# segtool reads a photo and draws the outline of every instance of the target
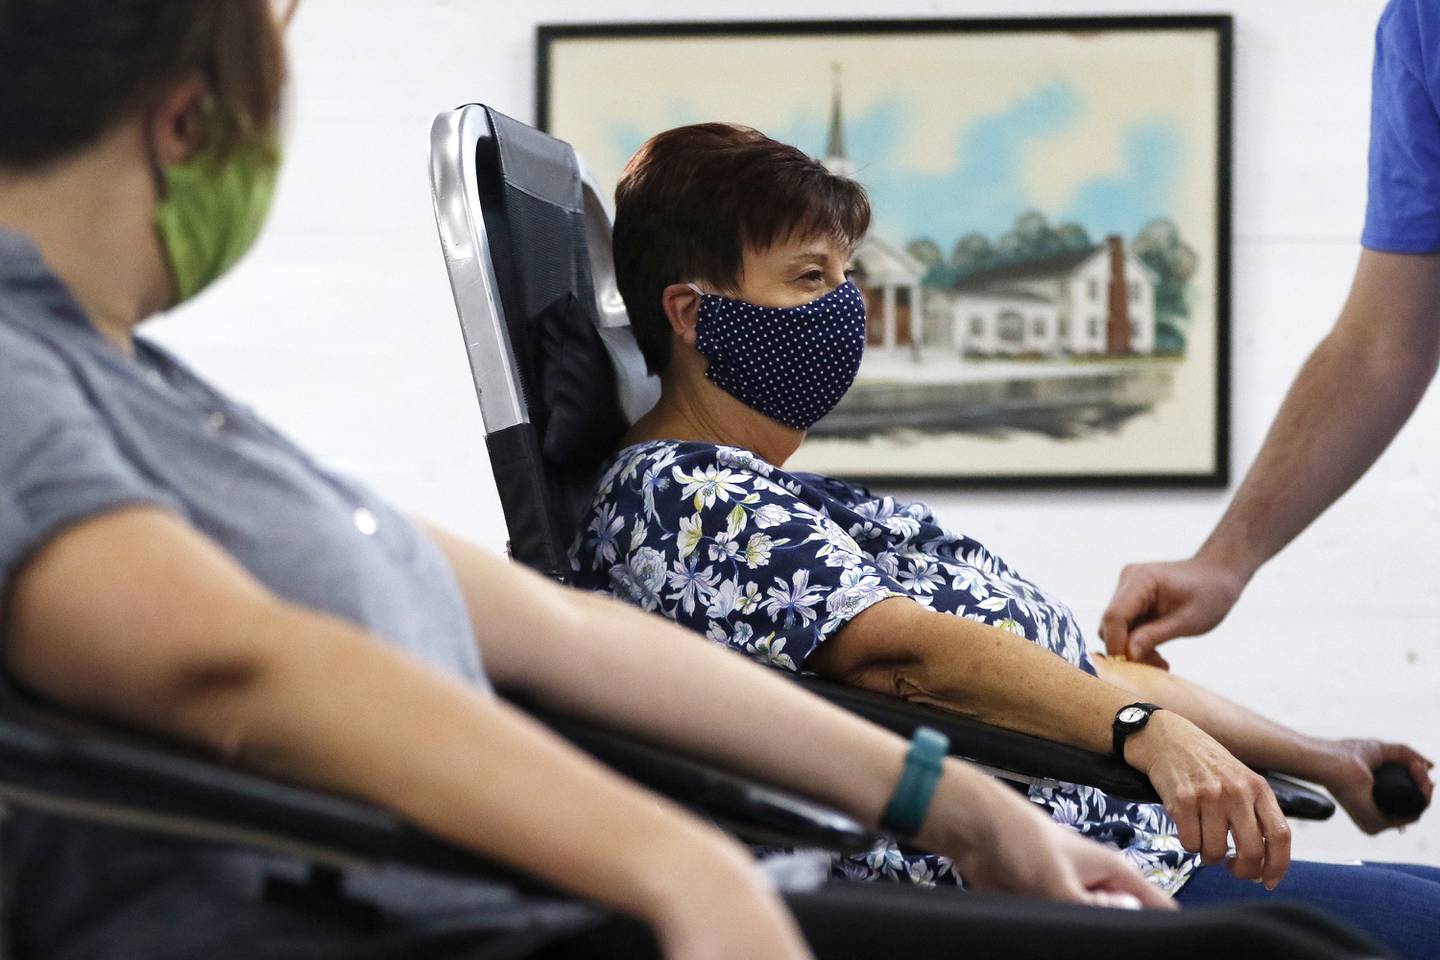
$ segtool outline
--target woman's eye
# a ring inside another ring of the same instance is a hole
[[[803,282],[810,283],[820,283],[824,281],[825,277],[822,270],[817,269],[804,273],[800,278]]]

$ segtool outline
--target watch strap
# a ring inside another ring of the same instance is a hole
[[[1122,707],[1117,711],[1115,719],[1112,725],[1112,748],[1114,756],[1123,763],[1125,763],[1124,746],[1129,736],[1144,728],[1155,711],[1162,709],[1159,705],[1148,702],[1135,702]],[[1142,720],[1132,724],[1125,723],[1120,718],[1123,713],[1133,708],[1142,708],[1145,712],[1145,716]]]
[[[943,769],[943,762],[949,751],[949,738],[934,729],[923,726],[915,729],[900,778],[890,801],[881,819],[881,827],[898,836],[908,837],[916,834],[923,823]]]

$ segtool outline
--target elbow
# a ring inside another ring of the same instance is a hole
[[[1416,369],[1411,381],[1417,405],[1440,369],[1440,326],[1433,325],[1425,331],[1422,349],[1416,351]]]
[[[48,636],[19,630],[8,637],[4,668],[16,682],[42,700],[77,714],[119,723],[165,737],[231,754],[240,749],[237,705],[261,688],[274,669],[274,657],[260,645],[227,640],[223,631],[206,632],[153,630],[122,648],[113,638]]]
[[[253,703],[272,671],[262,656],[243,656],[218,658],[184,665],[157,691],[156,702],[160,726],[180,738],[195,743],[226,762],[241,763],[259,763],[258,754],[265,753],[256,742]]]
[[[910,703],[939,709],[973,719],[983,719],[985,714],[974,697],[948,687],[943,688],[926,674],[924,669],[896,667],[888,681],[893,687],[894,695]]]
[[[864,611],[820,646],[806,661],[806,667],[831,680],[895,697],[914,700],[928,685],[927,678],[937,673],[940,658],[934,644],[924,642],[921,618],[928,612],[912,603],[886,600]]]
[[[1418,404],[1440,368],[1440,327],[1419,331],[1406,342],[1391,343],[1376,360],[1372,370],[1377,379],[1383,381],[1388,377],[1409,408]]]
[[[296,639],[291,621],[306,614],[276,603],[275,608],[257,616],[253,631],[245,631],[236,641],[196,644],[199,649],[176,658],[164,669],[158,671],[149,690],[142,723],[159,731],[198,746],[226,762],[265,770],[273,766],[274,750],[268,745],[266,704],[276,700],[290,669],[282,638]]]
[[[828,668],[812,658],[811,665],[823,676],[848,685],[915,703],[936,704],[943,699],[939,693],[934,670],[922,651],[913,651],[900,656],[872,651],[852,652],[840,669]]]
[[[1347,310],[1328,339],[1332,362],[1350,369],[1359,369],[1370,382],[1386,384],[1409,400],[1417,403],[1440,368],[1440,328],[1427,308],[1404,310],[1390,322],[1378,323],[1369,312]]]

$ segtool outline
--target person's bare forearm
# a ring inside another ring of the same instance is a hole
[[[1358,480],[1386,448],[1419,400],[1412,383],[1429,375],[1406,377],[1379,351],[1349,330],[1336,330],[1316,348],[1290,390],[1256,460],[1219,524],[1197,553],[1248,580],[1257,569],[1283,548]]]
[[[1335,501],[1375,462],[1414,410],[1435,372],[1440,350],[1440,325],[1435,314],[1440,285],[1440,262],[1435,259],[1364,252],[1350,297],[1334,330],[1315,350],[1292,386],[1256,460],[1219,524],[1197,554],[1246,580]]]
[[[1199,635],[1214,629],[1228,615],[1258,569],[1302,531],[1348,489],[1374,463],[1418,404],[1440,363],[1440,255],[1389,254],[1366,250],[1361,255],[1350,295],[1334,329],[1313,352],[1289,392],[1252,467],[1214,531],[1190,559],[1127,565],[1122,569],[1116,590],[1102,617],[1100,633],[1110,654],[1165,667],[1155,647],[1178,637]]]
[[[487,667],[498,686],[563,711],[639,735],[843,809],[869,825],[876,824],[900,774],[906,748],[903,740],[804,691],[796,685],[661,618],[596,595],[562,588],[524,569],[489,556],[443,533],[436,533],[473,597],[477,629],[487,633],[483,647]],[[945,776],[960,789],[984,789],[985,777],[958,764]],[[526,622],[524,634],[504,629],[504,624]]]
[[[659,739],[672,746],[845,809],[871,825],[877,822],[903,766],[905,746],[899,738],[806,692],[772,670],[762,669],[733,652],[702,640],[682,628],[601,597],[568,590],[582,626],[551,647],[529,675],[530,687],[558,706]],[[807,749],[795,751],[794,743],[804,743]],[[846,758],[844,765],[833,762],[838,755]]]
[[[885,803],[903,761],[903,745],[883,731],[819,700],[663,619],[610,600],[561,588],[528,570],[504,562],[432,528],[464,586],[489,669],[499,687],[519,689],[566,709],[650,735],[662,730],[667,743],[804,791],[872,822]],[[861,613],[805,664],[821,674],[975,717],[997,725],[1108,753],[1111,746],[1111,724],[1118,709],[1133,700],[1128,692],[1100,681],[1021,637],[995,627],[930,611],[904,598],[890,598]],[[874,634],[877,644],[859,659],[845,656],[856,631]],[[849,759],[843,771],[827,761],[842,750]],[[737,741],[735,723],[740,717],[751,736]],[[798,739],[810,746],[800,757],[789,745]],[[787,730],[785,739],[769,735],[773,730]],[[524,633],[504,626],[524,622]]]
[[[1136,699],[1132,692],[1095,677],[1024,638],[987,625],[923,608],[908,598],[892,597],[869,607],[832,638],[810,662],[818,672],[915,701],[973,716],[997,725],[1104,753],[1113,750],[1113,722],[1120,708]],[[1245,767],[1218,742],[1177,711],[1161,711],[1158,718],[1127,738],[1120,758],[1147,776],[1175,822],[1182,845],[1215,863],[1224,855],[1226,836],[1232,837],[1239,852],[1237,875],[1276,884],[1289,865],[1289,836],[1275,798],[1261,777]]]
[[[653,918],[665,893],[651,885],[673,881],[686,854],[720,846],[718,839],[664,800],[636,789],[507,704],[444,676],[337,621],[293,608],[268,630],[277,652],[252,683],[224,700],[212,695],[194,700],[191,720],[173,726],[197,732],[213,745],[229,745],[237,761],[364,798],[397,811],[426,830],[626,912]]]
[[[1343,756],[1334,742],[1297,732],[1168,671],[1145,665],[1098,657],[1096,665],[1102,679],[1132,692],[1134,699],[1149,701],[1179,713],[1216,739],[1240,760],[1257,769],[1293,775],[1316,782],[1326,782]]]
[[[811,659],[811,665],[823,675],[971,717],[1012,730],[1037,735],[1101,753],[1111,752],[1112,720],[1120,708],[1134,700],[1129,692],[1098,679],[1024,638],[995,627],[923,608],[906,599],[890,598],[864,611]]]

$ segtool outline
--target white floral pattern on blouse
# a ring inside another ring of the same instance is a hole
[[[818,475],[786,473],[744,449],[694,442],[648,441],[623,449],[601,478],[587,521],[571,553],[576,585],[609,594],[669,618],[758,661],[783,670],[799,671],[821,643],[865,609],[888,597],[903,596],[936,610],[997,626],[1037,643],[1083,671],[1094,673],[1073,613],[976,541],[943,528],[926,505],[873,496],[862,487]],[[1172,894],[1182,887],[1200,861],[1180,845],[1175,824],[1160,805],[1117,800],[1097,789],[1057,781],[1029,787],[1029,800],[1047,809],[1058,823],[1117,848],[1157,886]],[[946,857],[908,853],[889,842],[864,855],[837,859],[833,871],[850,879],[898,881],[926,885],[963,883]]]

